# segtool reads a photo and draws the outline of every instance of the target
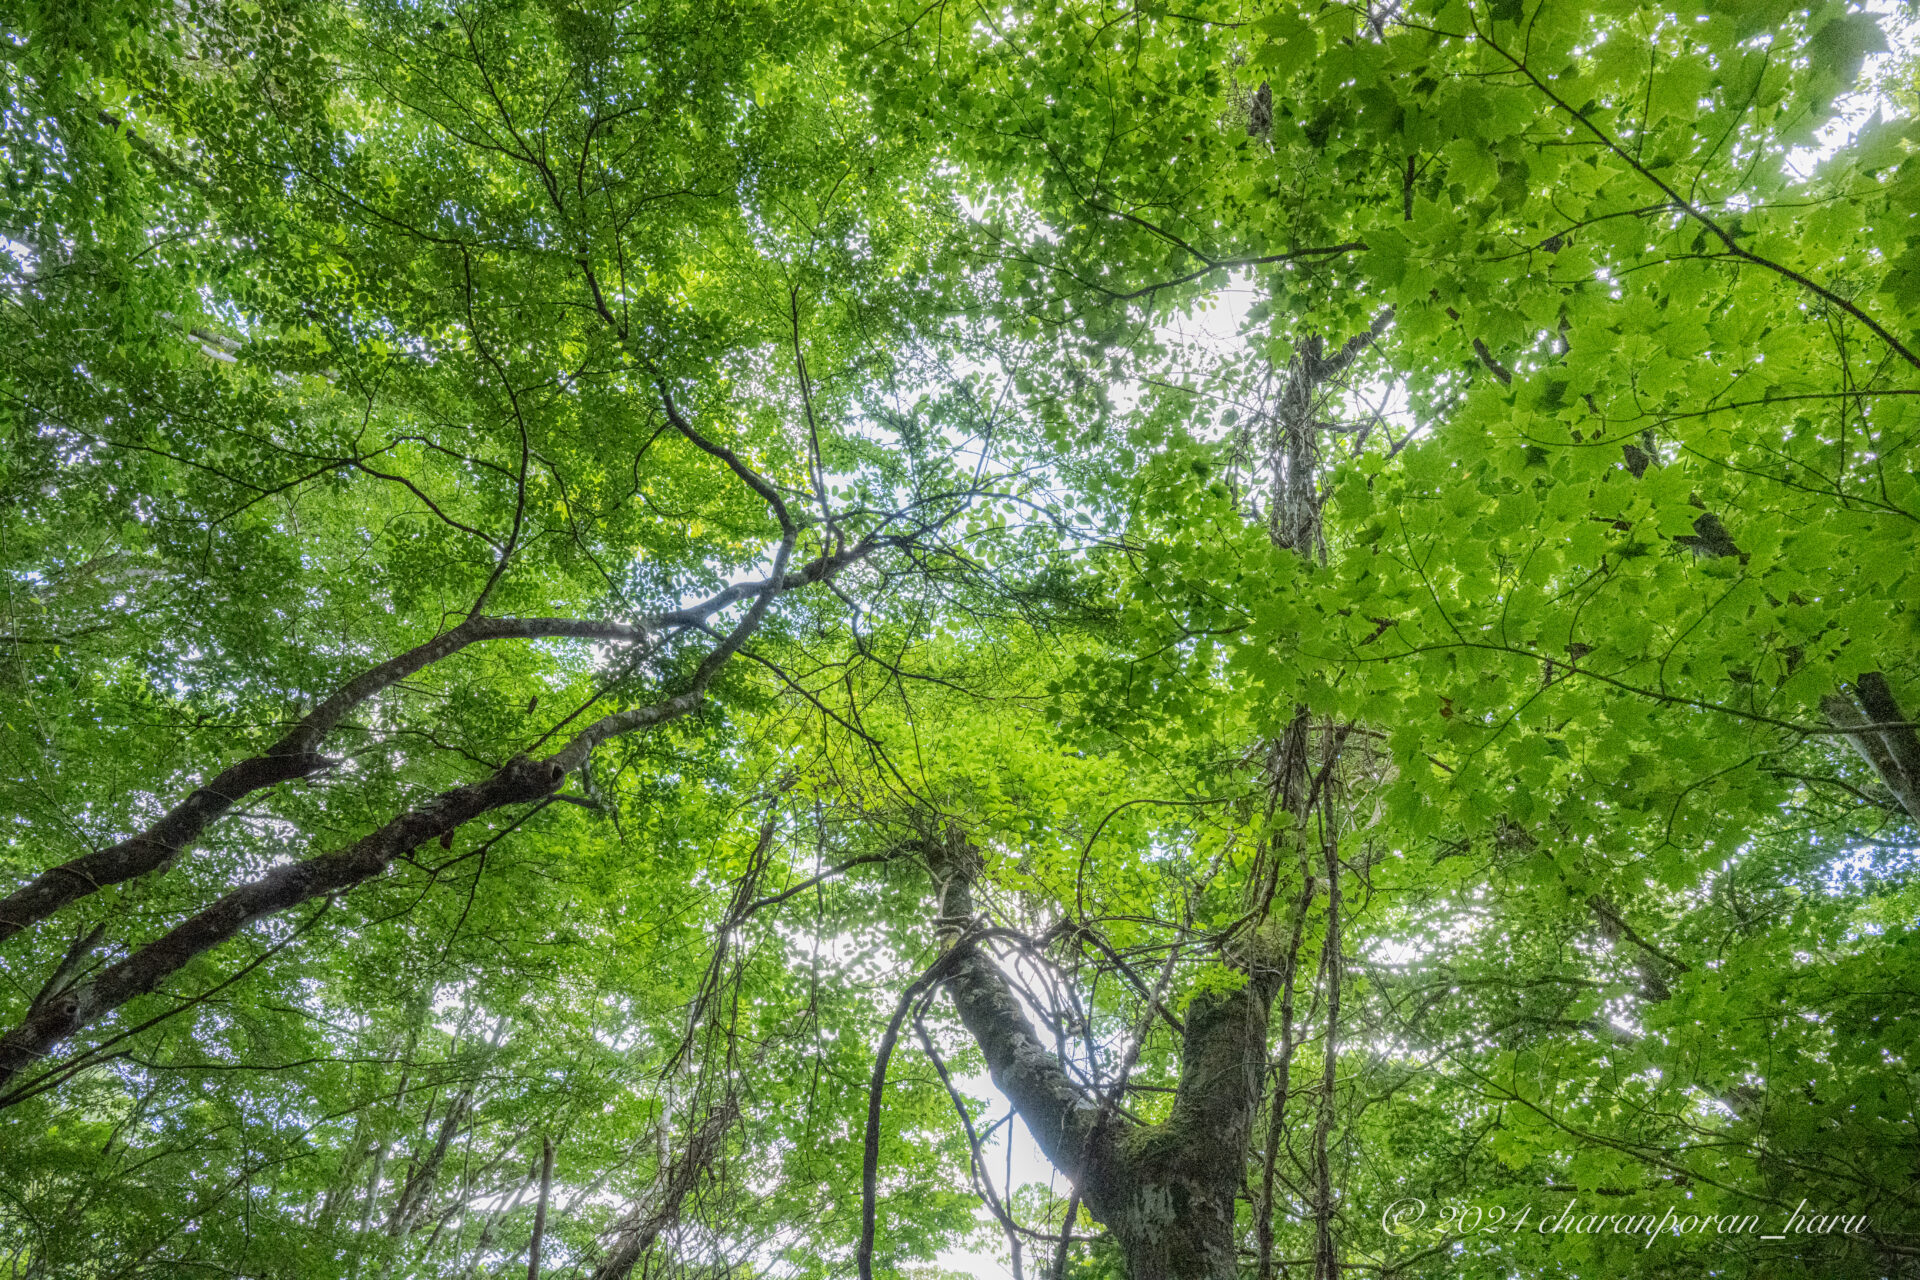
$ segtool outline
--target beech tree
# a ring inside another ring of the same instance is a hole
[[[1339,1276],[1910,1275],[1919,1256],[1913,1070],[1920,706],[1913,583],[1920,507],[1920,141],[1911,13],[1820,4],[1072,4],[432,3],[107,0],[10,14],[4,48],[0,782],[12,817],[0,858],[0,1245],[31,1276],[923,1275],[977,1272],[1164,1280]],[[1016,1181],[1017,1131],[1056,1172],[1051,1187]]]

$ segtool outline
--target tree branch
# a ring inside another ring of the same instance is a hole
[[[689,1137],[685,1146],[657,1181],[654,1201],[650,1207],[637,1206],[616,1225],[615,1243],[609,1253],[592,1272],[592,1280],[625,1280],[662,1231],[673,1225],[679,1216],[683,1202],[717,1156],[727,1131],[738,1115],[737,1099],[729,1093],[722,1103],[710,1110]]]
[[[1830,723],[1842,734],[1868,764],[1910,817],[1920,822],[1920,742],[1911,723],[1906,721],[1882,673],[1875,671],[1860,674],[1854,686],[1868,713],[1864,715],[1852,698],[1838,692],[1823,699],[1820,706]]]
[[[653,626],[680,621],[672,614],[658,620],[632,624],[553,618],[474,618],[353,678],[334,692],[263,753],[230,766],[138,834],[52,868],[0,901],[0,943],[96,890],[163,868],[246,795],[311,773],[335,761],[317,753],[318,746],[349,712],[373,695],[478,641],[562,637],[628,641],[648,640]]]
[[[153,942],[139,948],[86,983],[76,985],[38,1009],[0,1039],[0,1085],[41,1059],[58,1043],[132,999],[149,992],[196,957],[224,943],[253,922],[315,898],[343,890],[384,872],[394,859],[476,817],[502,806],[542,799],[560,785],[565,772],[552,762],[516,758],[484,781],[448,791],[398,817],[346,849],[275,868],[263,876],[232,891]]]
[[[964,930],[974,915],[970,888],[979,866],[978,855],[957,831],[931,841],[929,862],[941,904],[935,927],[952,960],[945,986],[964,1025],[983,1051],[993,1082],[1020,1114],[1043,1154],[1073,1182],[1083,1184],[1095,1168],[1112,1163],[1112,1131],[1098,1124],[1100,1108],[1077,1088],[1052,1052],[1045,1047],[992,958],[978,948]]]

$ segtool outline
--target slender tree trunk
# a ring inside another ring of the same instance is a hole
[[[1313,1141],[1316,1179],[1314,1262],[1315,1280],[1336,1280],[1340,1273],[1332,1232],[1333,1200],[1331,1168],[1327,1145],[1334,1114],[1341,987],[1341,900],[1337,834],[1328,822],[1325,839],[1328,897],[1325,948],[1328,993],[1321,1096]]]
[[[471,1260],[462,1273],[463,1280],[472,1280],[477,1275],[500,1224],[516,1210],[527,1192],[533,1184],[533,1172],[530,1168],[527,1180],[517,1188],[511,1200],[491,1214],[484,1223],[471,1255]]]
[[[659,1235],[678,1221],[685,1200],[722,1152],[728,1130],[738,1116],[738,1100],[729,1094],[692,1129],[680,1153],[659,1173],[648,1202],[636,1206],[618,1223],[609,1253],[593,1270],[592,1280],[625,1280]]]
[[[349,1274],[351,1278],[358,1276],[370,1225],[374,1216],[378,1194],[388,1153],[389,1143],[382,1141],[375,1152],[363,1210],[353,1246],[353,1257]]]
[[[1272,1280],[1273,1268],[1275,1181],[1290,1089],[1292,1059],[1294,1055],[1294,978],[1308,910],[1315,892],[1314,876],[1303,873],[1302,887],[1296,901],[1288,946],[1282,961],[1280,984],[1280,1025],[1281,1043],[1276,1063],[1276,1075],[1262,1169],[1262,1186],[1256,1228],[1258,1247],[1256,1280]]]
[[[398,1238],[412,1230],[425,1211],[447,1154],[467,1115],[472,1101],[474,1087],[470,1086],[451,1101],[439,1127],[433,1146],[406,1179],[387,1226],[388,1236]]]
[[[1909,816],[1920,822],[1920,739],[1881,671],[1861,672],[1854,685],[1854,699],[1838,692],[1823,700],[1822,707],[1832,725],[1846,731],[1847,740],[1871,767]]]
[[[529,1250],[528,1280],[539,1280],[548,1206],[550,1198],[554,1155],[553,1144],[550,1137],[543,1140],[540,1181],[540,1186]]]

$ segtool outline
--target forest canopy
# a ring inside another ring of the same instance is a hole
[[[21,1280],[1016,1276],[1017,1280],[1920,1276],[1920,10],[1848,0],[1171,0],[966,5],[946,0],[19,0],[0,33],[0,1257]]]

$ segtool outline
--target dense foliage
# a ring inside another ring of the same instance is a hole
[[[0,1251],[16,1277],[926,1276],[1002,1266],[1023,1277],[1890,1276],[1920,1274],[1920,105],[1911,11],[1775,2],[1011,3],[477,0],[21,0],[0,41],[0,794]],[[1058,1173],[1022,1187],[1004,1147],[1018,1129]]]

